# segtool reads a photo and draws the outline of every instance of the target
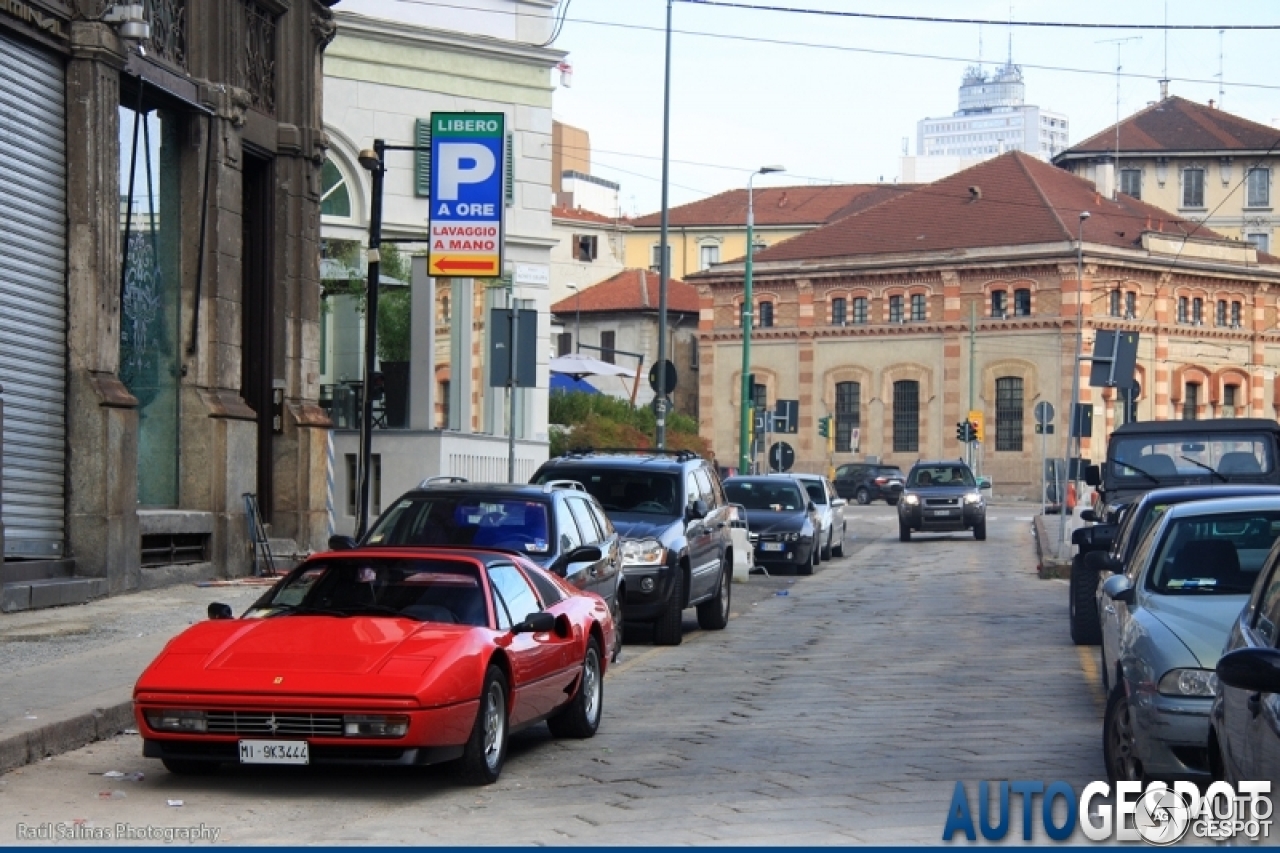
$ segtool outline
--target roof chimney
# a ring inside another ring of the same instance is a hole
[[[1208,102],[1208,107],[1211,109],[1215,109],[1215,102],[1212,98]]]
[[[1165,78],[1158,81],[1160,85],[1160,96],[1161,100],[1167,99],[1169,96],[1169,79]]]
[[[649,294],[647,287],[647,278],[645,269],[639,269],[640,279],[640,292],[641,304],[646,308],[650,306]]]

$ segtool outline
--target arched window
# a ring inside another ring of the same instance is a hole
[[[924,294],[917,293],[911,295],[911,320],[914,322],[922,322],[926,320],[926,303]]]
[[[852,431],[860,428],[861,385],[857,382],[840,382],[835,385],[835,419],[836,423],[835,448],[837,452],[852,452],[858,443],[852,440]]]
[[[919,382],[912,380],[900,380],[893,383],[893,452],[919,452]]]
[[[1001,377],[996,379],[996,451],[1022,451],[1024,404],[1023,378],[1019,377]]]
[[[331,158],[326,158],[322,168],[322,178],[321,215],[326,216],[348,218],[352,217],[352,210],[350,193],[345,176]]]

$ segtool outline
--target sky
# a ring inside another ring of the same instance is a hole
[[[746,185],[749,174],[763,165],[784,165],[788,173],[756,177],[755,187],[813,183],[895,181],[905,143],[914,155],[917,120],[953,114],[964,69],[983,60],[989,70],[1009,56],[1023,68],[1027,103],[1068,115],[1072,145],[1116,123],[1119,67],[1119,116],[1127,117],[1157,99],[1166,64],[1171,93],[1204,103],[1218,99],[1227,111],[1280,129],[1280,65],[1274,56],[1280,41],[1280,4],[1271,0],[1130,0],[1125,4],[1098,0],[1005,0],[732,0],[747,5],[989,20],[1146,25],[1144,30],[1053,28],[854,19],[675,2],[673,8],[670,117],[670,206],[675,206]],[[553,103],[555,118],[590,132],[593,174],[620,183],[622,213],[643,214],[661,209],[665,0],[561,0],[567,17],[554,47],[567,52],[573,71],[570,86],[556,88]],[[1218,31],[1218,27],[1266,24],[1278,29]],[[1204,30],[1163,32],[1168,25],[1208,25]]]

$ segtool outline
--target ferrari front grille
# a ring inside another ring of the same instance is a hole
[[[281,713],[254,711],[207,711],[207,733],[212,734],[227,734],[257,736],[303,736],[342,737],[344,733],[343,717],[339,714]]]

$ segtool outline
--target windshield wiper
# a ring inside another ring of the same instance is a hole
[[[290,615],[325,615],[340,618],[346,618],[351,615],[341,610],[301,605],[279,605],[271,604],[266,607],[278,608],[278,612],[271,614],[271,616]]]
[[[368,612],[383,613],[400,617],[408,618],[399,609],[384,605],[372,603],[365,604],[353,604],[341,606],[338,610],[344,615],[348,616],[363,612]]]
[[[1218,478],[1223,482],[1229,482],[1228,478],[1212,467],[1206,464],[1185,455],[1181,455],[1182,459],[1189,462],[1210,472],[1214,476]]]
[[[1118,462],[1117,464],[1144,476],[1154,483],[1160,484],[1161,482],[1157,477],[1146,471],[1128,462]]]

